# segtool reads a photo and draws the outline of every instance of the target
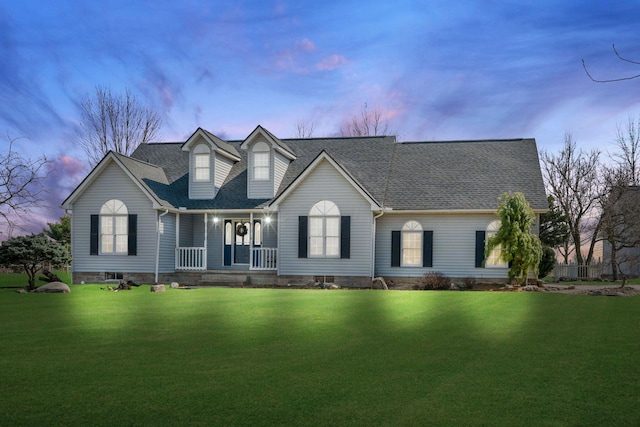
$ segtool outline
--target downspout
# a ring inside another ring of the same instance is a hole
[[[371,280],[373,281],[375,278],[375,261],[376,239],[376,229],[377,219],[384,215],[384,208],[378,214],[373,217],[372,230],[372,242],[371,265]]]
[[[165,212],[159,215],[158,218],[157,228],[156,232],[157,236],[156,248],[155,277],[155,284],[158,284],[159,268],[159,263],[160,241],[160,234],[161,218],[169,212],[168,209],[165,209]]]

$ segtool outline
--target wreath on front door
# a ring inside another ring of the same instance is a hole
[[[247,227],[243,224],[238,224],[236,228],[236,234],[241,237],[246,235],[248,232],[248,231]]]

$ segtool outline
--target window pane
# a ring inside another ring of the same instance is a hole
[[[254,244],[257,245],[261,245],[262,235],[261,224],[260,222],[256,222],[255,224],[254,239]]]
[[[265,180],[269,179],[269,152],[265,153],[259,152],[261,153],[254,153],[254,179],[259,180]]]
[[[113,235],[109,234],[105,234],[101,236],[101,251],[104,253],[112,253],[113,251]]]
[[[127,253],[128,251],[128,236],[124,235],[118,235],[115,237],[116,247],[116,252],[119,253]]]
[[[117,216],[116,218],[115,216],[116,229],[115,234],[127,234],[127,229],[128,217],[124,216]]]
[[[338,256],[339,254],[339,249],[340,239],[337,237],[327,237],[326,240],[326,255],[329,256]]]
[[[326,220],[326,236],[339,236],[339,232],[340,220],[338,217],[327,217]]]
[[[320,237],[311,237],[310,240],[310,255],[317,256],[319,256],[323,255],[323,239]]]
[[[310,236],[319,236],[319,237],[323,236],[323,224],[322,218],[310,218],[309,223],[310,224],[309,228],[309,232]]]
[[[113,217],[111,216],[102,216],[100,217],[101,225],[101,234],[113,234]]]

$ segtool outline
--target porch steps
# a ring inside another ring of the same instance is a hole
[[[215,272],[210,271],[202,275],[198,283],[199,286],[221,286],[236,287],[262,285],[269,285],[277,283],[277,277],[275,273],[269,272],[253,272],[249,273],[245,271],[231,272],[233,271]]]

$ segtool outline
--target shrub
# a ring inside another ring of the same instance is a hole
[[[470,290],[474,288],[478,283],[476,279],[476,278],[471,277],[467,277],[463,279],[462,285],[464,289]]]
[[[547,246],[543,248],[542,256],[539,263],[538,268],[538,278],[542,279],[548,275],[553,270],[556,263],[555,253],[553,249]]]
[[[451,279],[443,274],[439,272],[433,272],[429,273],[425,273],[421,278],[417,284],[412,287],[416,290],[445,290],[450,289],[451,283]]]

